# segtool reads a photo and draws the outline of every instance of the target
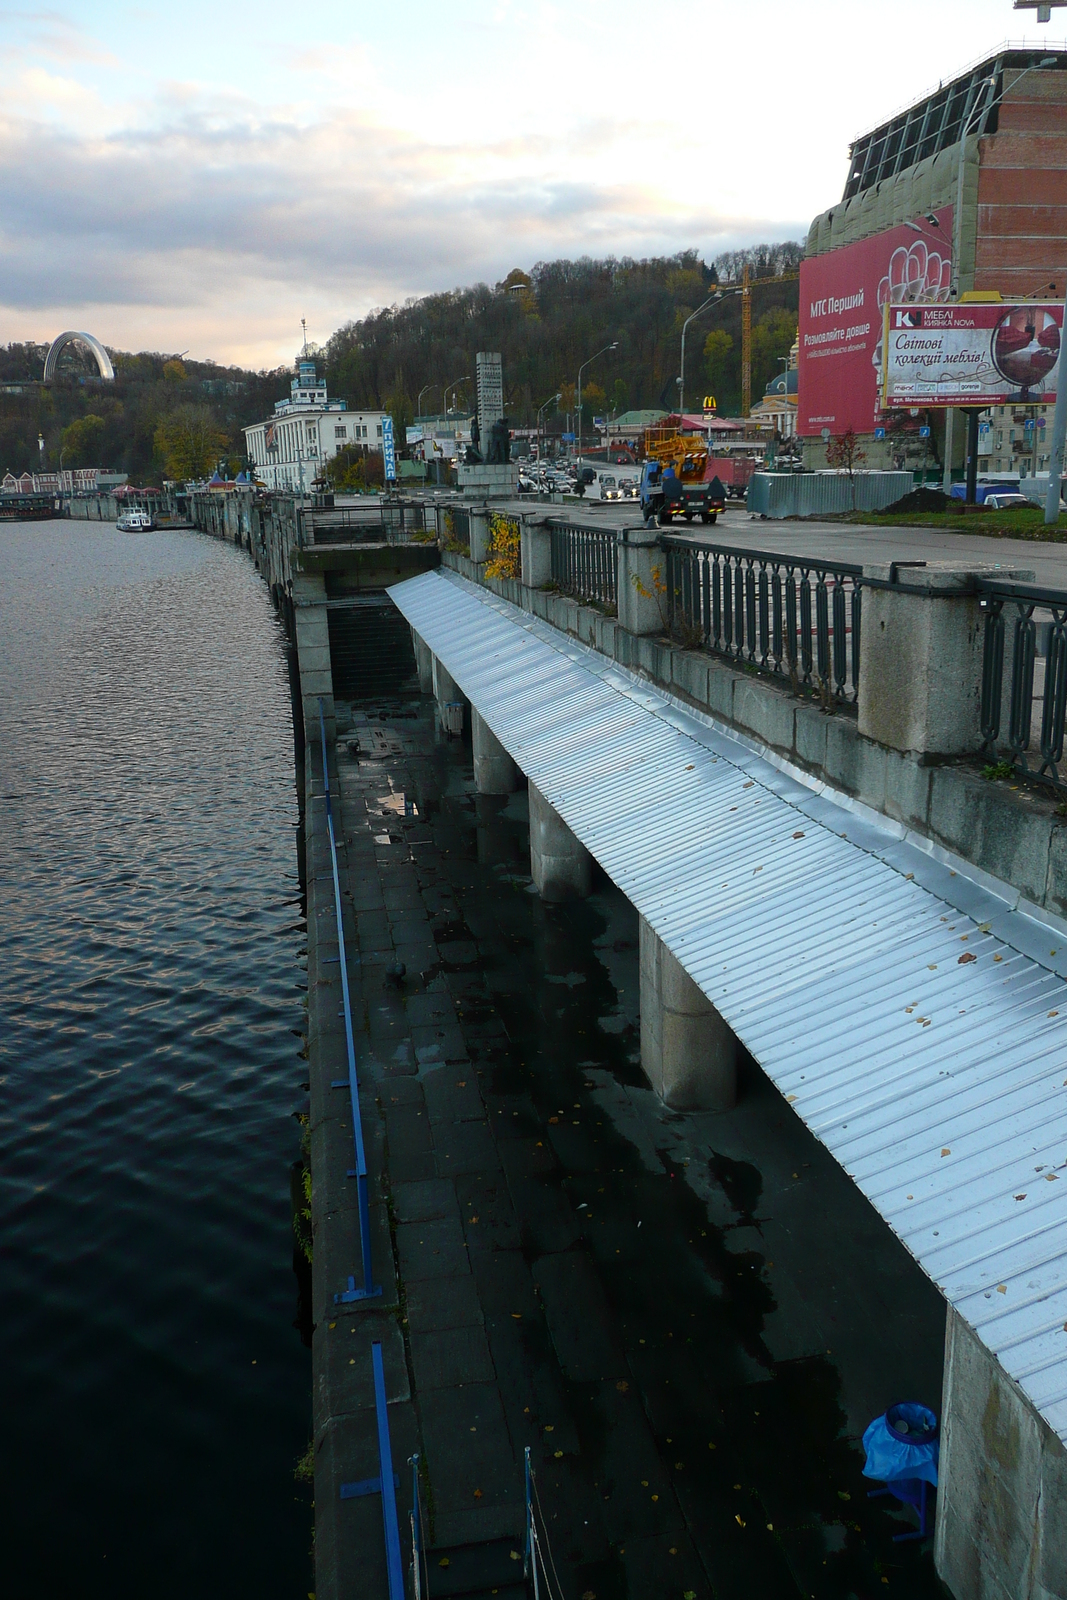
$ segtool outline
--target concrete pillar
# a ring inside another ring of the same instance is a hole
[[[979,744],[984,625],[975,579],[985,576],[1001,581],[1033,581],[1033,572],[978,564],[928,563],[914,566],[894,563],[864,567],[858,723],[860,733],[895,750],[923,755],[949,756],[975,752]]]
[[[619,623],[626,630],[635,635],[660,634],[666,632],[666,591],[665,587],[666,555],[658,546],[658,531],[640,526],[620,529],[617,547],[617,606]]]
[[[643,917],[639,921],[641,1052],[642,1067],[656,1093],[673,1109],[727,1111],[736,1103],[737,1040],[733,1032]]]
[[[464,719],[466,723],[468,702],[443,664],[436,656],[432,656],[432,686],[434,696],[437,702],[439,721],[442,729],[449,732],[445,710],[447,705],[458,702],[464,705]]]
[[[483,563],[487,560],[489,531],[488,524],[488,513],[484,507],[476,509],[472,506],[469,510],[469,535],[470,559],[476,563]]]
[[[552,581],[551,532],[544,517],[531,516],[527,514],[522,516],[520,530],[521,564],[521,582],[529,588],[543,588]]]
[[[1067,1596],[1067,1454],[1060,1440],[964,1320],[949,1307],[947,1318],[934,1560],[936,1572],[957,1600],[1065,1600]]]
[[[477,793],[485,795],[506,795],[514,792],[520,785],[520,772],[515,763],[479,713],[471,706],[471,717],[474,777]]]
[[[508,808],[493,797],[478,794],[475,798],[477,860],[483,866],[508,865],[512,871],[521,871],[522,861],[516,854],[517,837],[513,827],[505,814]]]
[[[420,694],[429,696],[434,694],[433,673],[433,656],[429,647],[412,628],[412,637],[418,673]]]
[[[307,573],[297,570],[292,573],[292,603],[302,705],[306,737],[311,742],[317,742],[319,735],[319,698],[322,697],[328,741],[335,738],[336,730],[324,576],[320,571]]]
[[[552,903],[589,896],[592,884],[592,858],[570,829],[531,781],[528,786],[529,799],[531,874],[536,888],[542,899]]]

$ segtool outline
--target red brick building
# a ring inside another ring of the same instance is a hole
[[[812,222],[801,272],[799,352],[799,425],[809,466],[824,465],[823,430],[838,434],[850,427],[864,436],[869,466],[891,465],[902,447],[900,428],[883,442],[874,436],[883,420],[877,398],[882,312],[885,301],[951,300],[968,291],[998,291],[1006,298],[1063,299],[1067,278],[1067,52],[1002,49],[854,141],[843,198]],[[935,444],[943,437],[943,417],[931,414]],[[958,458],[963,429],[956,429]]]

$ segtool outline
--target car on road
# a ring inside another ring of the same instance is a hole
[[[627,497],[623,482],[616,473],[585,465],[580,471],[578,492],[591,499],[598,499],[606,501],[618,501]]]

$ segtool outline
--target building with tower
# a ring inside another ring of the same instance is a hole
[[[270,489],[309,492],[316,479],[322,476],[327,460],[348,447],[364,453],[382,451],[385,411],[350,412],[344,400],[329,401],[325,380],[318,377],[315,360],[302,358],[292,383],[290,398],[276,401],[273,417],[244,429],[247,458],[257,477]]]

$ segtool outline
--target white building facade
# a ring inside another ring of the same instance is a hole
[[[345,400],[329,402],[325,381],[318,378],[313,361],[301,361],[291,387],[291,399],[277,401],[273,417],[244,429],[247,456],[255,476],[269,489],[309,492],[315,480],[323,476],[327,460],[349,446],[366,453],[382,450],[384,411],[349,412]]]

